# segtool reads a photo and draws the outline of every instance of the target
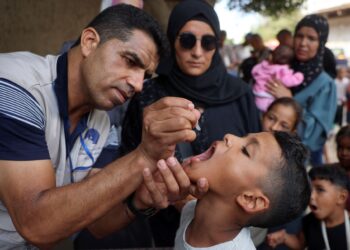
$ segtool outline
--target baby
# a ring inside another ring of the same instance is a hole
[[[209,190],[204,196],[197,200],[190,201],[183,207],[180,224],[175,241],[175,249],[193,249],[197,248],[214,249],[255,249],[249,233],[248,226],[269,227],[285,223],[300,215],[306,209],[310,196],[310,189],[304,164],[306,157],[307,151],[296,135],[284,132],[275,131],[252,134],[242,138],[227,134],[222,141],[215,142],[207,151],[184,162],[183,167],[193,184],[203,177],[209,182]]]
[[[261,111],[265,112],[269,106],[275,98],[267,92],[266,85],[273,78],[279,80],[287,87],[293,87],[298,85],[302,83],[304,79],[303,73],[298,72],[294,72],[290,69],[289,65],[294,55],[293,49],[288,46],[284,45],[280,45],[272,52],[272,56],[270,62],[265,60],[255,66],[252,71],[252,74],[255,81],[253,88],[253,92],[255,96],[255,101],[257,106]]]

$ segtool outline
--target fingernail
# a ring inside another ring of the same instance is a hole
[[[172,167],[176,165],[176,159],[173,157],[169,157],[167,161],[170,166]]]
[[[149,168],[145,168],[143,171],[144,175],[146,176],[150,176],[151,174],[150,169]]]
[[[166,164],[164,160],[159,160],[157,164],[158,168],[162,170],[166,169]]]
[[[189,109],[192,110],[193,110],[195,106],[194,105],[193,103],[189,103],[188,106]]]
[[[201,187],[205,187],[206,183],[206,180],[202,178],[200,179],[199,180],[199,186]]]

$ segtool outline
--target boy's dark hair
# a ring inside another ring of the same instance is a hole
[[[270,111],[274,106],[279,105],[289,106],[293,108],[295,112],[296,117],[295,126],[291,129],[295,129],[297,125],[298,125],[302,118],[302,112],[303,112],[301,107],[293,98],[289,97],[282,97],[274,100],[269,106],[266,112]]]
[[[312,168],[309,172],[309,176],[312,181],[315,180],[326,180],[332,183],[332,184],[350,191],[349,178],[346,171],[342,168],[337,166],[328,166],[330,167],[324,166],[320,166],[322,167],[316,167]]]
[[[270,207],[266,212],[254,216],[250,221],[249,225],[260,227],[272,227],[286,223],[301,215],[305,210],[309,202],[311,193],[310,185],[308,179],[306,170],[304,164],[307,158],[308,152],[306,148],[301,142],[300,138],[296,134],[279,131],[274,131],[273,134],[281,149],[281,157],[274,163],[275,165],[265,179],[261,181],[262,190],[269,199],[270,201]]]
[[[336,137],[336,143],[339,144],[340,139],[344,137],[350,137],[350,125],[348,125],[341,127],[341,129],[337,132]]]
[[[169,51],[169,47],[167,39],[155,19],[144,11],[134,6],[125,4],[118,4],[107,8],[97,15],[86,27],[92,27],[96,30],[100,37],[100,44],[101,44],[113,38],[115,38],[124,42],[129,40],[134,30],[139,30],[143,31],[153,39],[157,47],[158,56],[166,55]],[[73,46],[73,47],[80,44],[80,36]]]

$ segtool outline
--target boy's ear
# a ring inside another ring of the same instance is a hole
[[[93,28],[92,27],[88,27],[82,31],[80,44],[81,46],[81,50],[84,57],[88,56],[92,50],[93,51],[96,48],[100,41],[100,37],[96,30]]]
[[[252,191],[245,191],[239,195],[236,199],[237,202],[242,209],[247,213],[253,213],[262,212],[268,209],[269,208],[270,200],[260,191],[262,190],[256,190]]]
[[[338,196],[337,203],[337,204],[341,205],[345,204],[348,198],[349,192],[345,189],[341,189]]]

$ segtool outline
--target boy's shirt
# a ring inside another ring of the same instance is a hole
[[[322,234],[321,227],[321,222],[315,217],[313,213],[310,213],[303,218],[303,232],[305,237],[306,245],[308,248],[308,250],[319,250],[326,249]],[[331,228],[326,228],[328,239],[330,245],[330,249],[343,250],[347,250],[345,223],[341,224]]]
[[[220,244],[209,247],[205,247],[201,248],[197,247],[193,247],[186,242],[186,231],[190,223],[193,219],[196,205],[197,201],[193,200],[185,204],[182,210],[180,222],[180,225],[177,231],[175,241],[175,245],[174,250],[205,250],[203,249],[210,250],[256,250],[256,249],[250,236],[250,232],[248,228],[243,228],[240,232],[235,238],[230,241],[225,242]]]

